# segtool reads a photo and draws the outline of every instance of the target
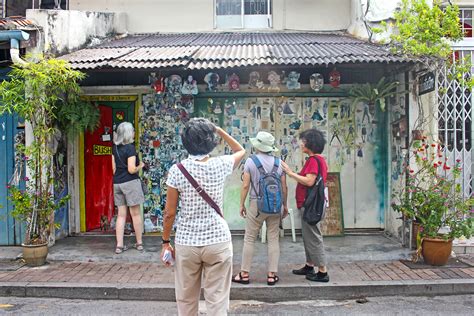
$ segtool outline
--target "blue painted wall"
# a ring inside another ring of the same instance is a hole
[[[55,223],[60,225],[58,229],[55,230],[55,236],[58,240],[58,238],[62,238],[67,236],[69,231],[68,208],[68,204],[66,204],[66,205],[59,209],[55,211]],[[56,197],[57,201],[58,200],[62,198],[68,194],[68,190],[66,186]]]
[[[8,198],[8,190],[7,188],[8,182],[13,173],[14,167],[14,138],[17,132],[17,118],[11,115],[2,115],[0,118],[0,161],[3,163],[0,163],[0,245],[20,245],[23,239],[23,231],[21,223],[16,223],[10,214],[12,209],[12,205]]]

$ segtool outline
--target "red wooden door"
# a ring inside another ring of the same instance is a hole
[[[113,123],[112,108],[101,104],[99,107],[101,114],[100,127],[96,129],[93,133],[86,133],[84,146],[85,150],[85,191],[86,223],[86,230],[88,231],[100,228],[100,216],[106,215],[110,221],[113,215],[114,204],[113,197],[113,177],[111,157],[112,149],[112,129]]]

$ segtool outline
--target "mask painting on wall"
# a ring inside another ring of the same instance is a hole
[[[165,79],[166,89],[167,87],[168,93],[169,93],[174,96],[179,96],[181,92],[181,88],[182,80],[181,76],[174,74],[176,75],[172,75]]]
[[[279,75],[274,71],[269,71],[267,79],[268,77],[269,84],[268,91],[271,92],[278,92],[280,91],[280,87],[279,87],[281,80]]]
[[[295,71],[291,71],[288,75],[287,81],[286,84],[288,89],[291,90],[296,90],[301,88],[301,84],[299,83],[300,73],[298,73]]]
[[[262,89],[264,88],[264,84],[262,80],[261,79],[259,72],[255,71],[252,71],[249,75],[248,87],[249,89],[253,89],[257,88],[258,89]]]
[[[240,79],[238,75],[234,73],[228,77],[228,87],[229,91],[239,91],[240,87]]]
[[[321,90],[322,89],[324,84],[324,80],[322,75],[318,73],[313,73],[310,77],[310,86],[313,91],[317,92]]]
[[[217,73],[209,72],[211,73],[206,74],[204,78],[205,83],[206,81],[207,87],[206,91],[218,91],[219,87],[219,80],[220,78],[218,74]]]
[[[340,72],[335,69],[337,68],[334,68],[329,74],[329,79],[331,86],[335,88],[339,87],[341,79],[341,77]]]
[[[197,95],[198,93],[198,88],[196,80],[194,80],[192,75],[189,75],[185,81],[184,81],[182,86],[181,89],[181,93],[184,95]]]
[[[154,72],[150,74],[149,79],[149,83],[151,87],[158,95],[164,91],[164,78],[160,76],[158,78],[155,73]]]

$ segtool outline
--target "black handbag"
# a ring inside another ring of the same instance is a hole
[[[321,174],[321,165],[319,159],[313,156],[309,158],[313,158],[317,160],[318,166],[318,174],[316,178],[315,183],[310,187],[307,190],[306,198],[303,205],[304,210],[303,213],[303,220],[310,225],[316,225],[324,218],[325,212],[325,188],[323,178]]]

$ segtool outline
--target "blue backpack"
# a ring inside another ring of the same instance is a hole
[[[250,157],[255,164],[259,172],[258,191],[255,187],[251,180],[252,186],[257,195],[257,208],[259,212],[270,214],[278,214],[281,212],[282,204],[282,188],[281,179],[277,172],[280,164],[279,158],[275,157],[274,160],[274,164],[271,172],[267,173],[263,167],[259,159],[254,155]]]

